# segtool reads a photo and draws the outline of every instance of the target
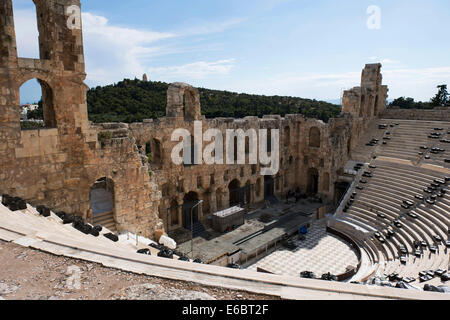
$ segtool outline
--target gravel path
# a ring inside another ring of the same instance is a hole
[[[102,265],[64,257],[56,256],[10,243],[0,241],[0,300],[66,300],[70,299],[81,300],[230,300],[260,300],[279,299],[274,297],[248,293],[213,287],[207,287],[188,282],[169,280],[126,272],[101,266]]]

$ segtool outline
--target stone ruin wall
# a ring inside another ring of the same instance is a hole
[[[0,58],[0,192],[22,197],[34,205],[45,205],[54,210],[80,215],[89,220],[91,218],[90,189],[98,178],[106,177],[114,181],[115,219],[118,229],[136,231],[151,237],[154,229],[158,224],[157,206],[160,196],[155,183],[149,176],[147,166],[141,162],[134,139],[129,136],[111,139],[104,143],[98,141],[100,129],[92,126],[88,123],[86,99],[87,86],[83,82],[85,78],[82,34],[80,29],[71,30],[67,27],[65,9],[70,5],[80,5],[80,0],[35,1],[38,19],[39,41],[41,59],[23,59],[17,57],[12,4],[11,0],[3,0],[0,4],[0,33],[1,37]],[[43,88],[43,97],[47,110],[46,128],[38,130],[21,130],[19,110],[20,98],[20,85],[33,78],[39,79]]]
[[[200,98],[197,90],[187,84],[175,83],[169,87],[167,99],[167,117],[129,125],[130,130],[143,154],[147,154],[146,145],[151,148],[151,167],[163,196],[159,206],[159,216],[169,230],[180,228],[182,221],[182,207],[186,193],[194,192],[204,202],[200,216],[204,218],[210,214],[229,207],[229,186],[231,181],[238,180],[240,187],[251,185],[250,203],[257,203],[264,200],[264,177],[260,173],[260,165],[250,165],[246,154],[246,165],[211,165],[179,166],[172,163],[171,152],[178,142],[171,142],[172,131],[180,128],[187,129],[193,136],[195,120],[202,122],[203,133],[211,128],[220,129],[225,141],[226,129],[241,129],[245,132],[249,129],[280,129],[280,171],[273,177],[275,181],[275,195],[283,199],[288,191],[299,188],[304,192],[309,192],[310,170],[318,172],[318,192],[326,204],[334,200],[334,184],[343,173],[343,167],[350,157],[353,142],[358,140],[359,135],[371,119],[365,116],[361,118],[353,116],[353,112],[348,112],[340,117],[332,119],[326,124],[316,119],[308,119],[301,115],[265,116],[261,119],[257,117],[247,117],[242,119],[224,118],[206,119],[201,114]],[[310,141],[312,130],[319,132],[319,143],[315,144]],[[174,221],[170,215],[177,215]],[[359,104],[356,111],[359,115]],[[172,224],[166,220],[177,222]],[[204,142],[203,147],[210,143]]]
[[[155,229],[168,225],[170,230],[181,226],[181,209],[177,208],[178,224],[167,224],[167,210],[174,205],[182,205],[184,196],[194,191],[204,203],[200,218],[228,206],[229,200],[228,184],[236,178],[241,186],[251,184],[251,203],[262,201],[264,197],[264,177],[259,174],[259,165],[219,165],[175,166],[170,159],[171,150],[178,142],[170,142],[173,129],[185,128],[192,132],[194,119],[202,121],[204,131],[210,128],[220,129],[225,134],[226,129],[280,129],[280,171],[275,177],[275,195],[282,197],[289,191],[298,187],[305,192],[309,190],[310,171],[318,173],[318,191],[325,201],[332,201],[334,194],[334,186],[360,134],[371,119],[384,110],[388,87],[381,85],[380,65],[367,65],[363,72],[361,86],[345,92],[343,99],[343,114],[326,124],[316,119],[307,119],[301,115],[266,116],[262,119],[251,117],[240,119],[205,119],[201,114],[199,95],[195,88],[177,82],[168,89],[167,117],[133,124],[110,124],[90,125],[87,115],[85,75],[82,35],[81,30],[67,28],[65,8],[70,5],[80,5],[80,0],[36,0],[41,59],[23,59],[17,57],[11,0],[3,0],[0,5],[0,91],[0,192],[22,197],[34,205],[43,204],[55,211],[64,211],[91,219],[90,189],[99,178],[107,177],[114,183],[114,217],[118,230],[129,230],[151,238]],[[38,130],[21,130],[19,110],[19,88],[25,81],[38,78],[42,85],[47,128]],[[152,149],[152,161],[148,164],[145,147],[148,142]]]

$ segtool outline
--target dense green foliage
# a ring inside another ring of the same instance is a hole
[[[21,129],[24,130],[31,130],[40,129],[45,127],[45,125],[43,122],[33,121],[21,121]]]
[[[447,91],[447,85],[439,85],[437,88],[439,89],[437,94],[428,102],[422,102],[420,101],[416,102],[413,98],[409,98],[401,97],[394,100],[389,104],[389,107],[398,107],[402,109],[432,109],[436,107],[441,107],[450,106],[450,100],[449,95]]]
[[[89,119],[95,122],[139,122],[145,119],[159,118],[165,116],[166,110],[166,95],[169,84],[161,82],[146,82],[135,79],[131,80],[126,79],[116,84],[93,88],[88,91],[87,96]],[[308,117],[318,118],[327,122],[332,117],[337,117],[341,111],[341,107],[327,102],[292,97],[268,96],[244,94],[199,88],[202,110],[202,114],[208,118],[225,117],[241,118],[247,116],[256,116],[260,117],[264,115],[277,114],[281,115],[301,113]]]
[[[27,117],[29,119],[38,119],[43,120],[43,106],[42,99],[36,104],[38,104],[38,108],[32,111],[28,112]]]
[[[409,98],[401,97],[392,101],[389,105],[389,107],[398,107],[402,109],[433,109],[434,107],[431,103],[427,102],[422,102],[420,101],[416,102],[413,98]]]
[[[439,90],[435,97],[432,98],[431,103],[434,106],[439,106],[441,107],[450,105],[450,101],[449,96],[447,89],[447,85],[440,85],[437,87]]]

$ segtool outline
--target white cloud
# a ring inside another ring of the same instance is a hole
[[[178,66],[161,67],[149,68],[148,71],[152,76],[163,77],[163,78],[172,80],[175,79],[202,79],[208,76],[215,75],[227,75],[234,66],[234,59],[227,59],[213,62],[200,61],[198,62],[190,63]]]
[[[119,81],[126,77],[131,78],[144,73],[146,68],[144,64],[144,61],[161,50],[160,46],[154,44],[159,41],[175,37],[173,33],[140,30],[116,26],[110,24],[107,18],[87,12],[83,14],[83,34],[84,38],[86,66],[89,84],[109,84],[116,81]]]
[[[88,85],[106,85],[127,78],[140,77],[144,72],[148,72],[149,63],[155,56],[182,52],[184,50],[193,51],[191,50],[204,51],[200,48],[180,48],[174,43],[170,47],[160,43],[165,40],[221,32],[244,21],[244,19],[233,19],[221,22],[209,22],[176,32],[159,32],[148,30],[142,30],[121,26],[113,25],[106,17],[85,12],[82,15],[86,70],[88,75],[87,80]],[[35,13],[35,9],[23,9],[14,11],[19,54],[20,57],[39,58],[38,35]],[[159,74],[167,72],[167,75],[174,77],[178,76],[197,79],[216,74],[222,75],[228,73],[232,66],[232,60],[222,60],[214,62],[199,61],[179,66],[163,68],[150,68],[153,76],[153,70]]]
[[[229,75],[235,64],[235,59],[224,59],[216,61],[197,61],[180,65],[160,67],[149,67],[154,56],[178,53],[184,50],[195,52],[204,52],[201,47],[180,48],[178,41],[170,46],[162,42],[166,40],[222,31],[240,23],[244,19],[236,19],[223,22],[208,23],[178,32],[160,32],[136,29],[114,25],[105,17],[86,12],[83,16],[83,24],[87,78],[88,85],[103,85],[119,81],[126,77],[131,78],[147,73],[152,78],[180,81],[192,79],[203,79],[207,77]],[[223,89],[244,92],[271,95],[288,95],[322,99],[338,99],[343,90],[360,84],[361,69],[354,72],[338,73],[286,73],[260,78],[250,75],[232,80],[228,85],[221,83]],[[383,68],[384,83],[389,85],[389,97],[410,96],[418,100],[429,100],[437,91],[436,86],[443,83],[450,84],[450,67],[411,68],[405,67],[398,61],[389,58],[369,57],[370,62],[382,62]],[[37,58],[39,54],[35,9],[20,10],[15,10],[15,24],[19,56]]]
[[[160,40],[170,38],[175,36],[174,34],[170,33],[157,32],[144,30],[140,30],[129,28],[110,25],[106,17],[95,15],[88,12],[82,14],[83,22],[83,34],[91,36],[93,35],[102,37],[113,43],[119,43],[128,46],[137,46],[154,42]]]
[[[400,62],[398,61],[397,61],[389,59],[383,59],[379,62],[382,62],[380,63],[384,65],[393,64],[397,64]]]
[[[382,71],[383,75],[383,82],[389,86],[389,94],[390,98],[396,98],[402,96],[412,97],[417,100],[428,101],[437,91],[437,85],[444,84],[450,85],[450,66],[445,67],[415,68],[410,68],[386,69]]]
[[[244,80],[235,82],[229,87],[225,89],[234,91],[270,95],[286,95],[327,100],[336,99],[340,98],[344,90],[360,85],[361,71],[354,72],[334,73],[316,73],[280,74],[255,81]],[[436,86],[440,84],[450,84],[450,67],[414,68],[399,68],[387,67],[382,69],[383,79],[383,84],[388,85],[389,89],[389,98],[396,98],[402,96],[412,97],[417,100],[428,101],[437,91]]]
[[[246,18],[234,18],[226,21],[204,22],[201,24],[188,28],[176,33],[177,35],[181,37],[197,35],[203,35],[222,32],[243,22],[247,20]]]
[[[373,57],[369,57],[369,61],[375,63],[381,63],[383,66],[388,65],[394,64],[396,65],[400,64],[400,61],[394,60],[387,58],[380,58],[376,56],[371,56]]]

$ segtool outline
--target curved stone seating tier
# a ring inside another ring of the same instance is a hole
[[[415,187],[419,187],[425,184],[428,186],[435,179],[439,177],[438,175],[434,176],[424,175],[414,172],[406,173],[400,170],[399,169],[397,173],[395,168],[380,168],[380,170],[377,170],[378,176],[387,177],[391,179],[395,182],[401,183],[410,186]]]
[[[378,171],[386,172],[390,172],[394,174],[398,173],[397,177],[408,177],[413,180],[420,179],[424,179],[433,180],[436,178],[442,178],[443,173],[442,175],[437,172],[431,172],[430,170],[419,167],[413,167],[406,169],[400,165],[393,165],[395,164],[385,165],[384,163],[380,162],[382,166]]]
[[[340,216],[340,220],[341,218],[343,222],[346,222],[350,224],[348,225],[354,225],[361,228],[366,230],[369,232],[375,232],[376,230],[376,229],[369,225],[363,222],[362,222],[358,219],[357,218],[359,217],[354,217],[348,214],[343,214]]]
[[[437,216],[440,216],[447,225],[449,225],[449,219],[450,219],[448,211],[445,210],[440,207],[439,206],[437,202],[435,205],[423,204],[424,207],[428,209],[429,212]]]
[[[433,206],[415,197],[420,194],[426,198],[430,195],[424,192],[437,178],[442,179],[446,176],[450,176],[450,169],[447,173],[441,160],[450,157],[450,145],[428,137],[436,127],[443,127],[446,133],[450,127],[450,123],[428,121],[386,120],[381,118],[376,124],[388,124],[387,130],[371,131],[371,138],[366,137],[360,142],[365,144],[373,138],[377,138],[381,141],[378,146],[370,147],[360,146],[356,148],[357,152],[365,151],[378,156],[370,162],[377,167],[369,170],[373,173],[373,177],[361,178],[367,181],[364,185],[357,181],[353,190],[357,195],[346,213],[337,211],[336,215],[354,225],[366,230],[375,230],[380,232],[391,226],[394,231],[394,235],[388,239],[383,244],[372,235],[376,231],[371,231],[371,236],[361,241],[359,245],[363,248],[375,266],[373,274],[386,275],[397,273],[404,277],[411,277],[417,280],[419,272],[427,270],[448,269],[449,263],[449,252],[444,243],[437,243],[434,238],[438,234],[445,242],[448,238],[448,233],[450,226],[450,191],[447,183],[445,196],[436,198],[436,202]],[[439,250],[433,254],[428,247],[423,249],[421,258],[414,255],[414,241],[426,241],[428,245],[435,245]],[[407,263],[403,265],[399,259],[399,250],[401,246],[405,246],[408,252]],[[405,199],[415,203],[409,210],[401,207]],[[434,147],[438,147],[447,150],[443,153],[435,154],[428,153]],[[394,219],[402,222],[402,228],[398,228],[393,225]],[[391,137],[383,144],[379,134]],[[417,214],[418,218],[413,218],[408,215],[408,211]],[[424,154],[430,154],[431,160],[424,159]],[[424,163],[437,165],[436,169],[429,165],[425,167]],[[363,190],[355,189],[356,185],[364,186]],[[420,146],[427,146],[428,150],[422,150]],[[385,218],[378,217],[380,213],[385,214]],[[364,274],[369,275],[369,267]],[[436,282],[435,278],[427,283]],[[389,127],[394,123],[400,125]],[[385,131],[391,131],[388,136]],[[447,138],[444,134],[441,138]],[[423,151],[423,155],[418,154]]]
[[[411,240],[412,241],[417,240],[425,240],[430,243],[432,242],[430,240],[434,233],[430,235],[426,232],[430,230],[427,227],[422,225],[424,227],[422,228],[418,227],[417,225],[412,218],[406,217],[405,216],[403,223],[412,231],[407,235],[410,236],[409,235],[413,236],[414,240],[409,237],[409,242],[412,244]],[[386,219],[381,219],[379,218],[375,215],[372,216],[373,220],[376,224],[380,225],[380,221],[384,220]],[[392,212],[382,210],[384,211],[382,212],[392,217]],[[359,213],[363,215],[363,210],[359,209]],[[371,214],[370,212],[366,211],[365,213]],[[383,224],[382,226],[383,228],[387,225]],[[395,219],[399,217],[394,215]],[[375,201],[377,200],[372,200]]]
[[[447,137],[446,133],[449,128],[449,123],[440,122],[429,123],[418,121],[411,122],[397,121],[400,125],[393,128],[391,128],[391,139],[387,141],[387,144],[381,146],[378,155],[402,159],[414,161],[421,161],[424,163],[434,164],[446,167],[450,166],[444,163],[444,159],[448,158],[450,154],[448,144],[440,142],[440,139],[431,139],[428,137],[432,132],[436,132],[434,128],[439,127],[443,127],[441,139]],[[434,147],[438,147],[446,150],[444,153],[434,154],[429,153],[430,149]],[[420,146],[427,146],[429,150],[421,150]],[[429,159],[424,158],[424,154],[429,154],[431,158]],[[419,155],[419,152],[423,152],[423,155]]]
[[[11,211],[0,203],[0,215],[9,223],[13,226],[19,226],[25,230],[29,230],[29,234],[37,234],[42,236],[55,234],[56,235],[72,239],[110,250],[125,250],[131,253],[136,253],[136,249],[149,248],[152,255],[157,255],[159,251],[142,244],[138,247],[126,241],[113,242],[105,237],[103,235],[112,232],[106,228],[103,228],[98,237],[87,235],[79,231],[72,227],[72,224],[63,224],[61,219],[52,212],[51,212],[49,217],[44,217],[39,214],[35,208],[28,204],[27,205],[27,209],[13,212]]]
[[[435,232],[433,233],[440,235],[444,240],[447,236],[448,228],[446,224],[441,221],[443,220],[438,219],[427,211],[425,211],[419,208],[416,208],[411,211],[412,212],[418,215],[420,220],[430,228]]]
[[[389,182],[381,180],[377,181],[373,179],[372,183],[366,185],[365,190],[369,190],[380,193],[386,196],[395,197],[398,201],[398,199],[409,200],[415,200],[415,195],[419,193],[412,190],[405,190],[405,189],[393,184],[389,184]]]
[[[417,207],[423,210],[428,212],[434,216],[440,219],[445,225],[449,226],[450,224],[450,219],[449,212],[443,210],[436,205],[431,206],[431,205],[426,204],[422,203]]]
[[[382,160],[376,160],[372,162],[378,167],[369,170],[374,174],[371,178],[361,178],[367,180],[366,184],[358,184],[364,186],[363,190],[352,189],[357,193],[353,203],[345,213],[337,213],[343,219],[348,219],[351,223],[367,230],[371,228],[380,232],[389,226],[393,228],[395,234],[383,243],[372,237],[364,240],[361,246],[367,253],[373,265],[379,264],[374,269],[373,275],[387,275],[396,273],[404,277],[411,277],[417,280],[419,272],[426,270],[448,269],[449,255],[448,249],[442,243],[436,243],[434,236],[438,235],[445,241],[448,237],[448,232],[450,220],[450,191],[446,193],[442,198],[438,197],[434,205],[430,205],[414,197],[418,195],[428,196],[423,190],[429,186],[437,178],[444,179],[444,173],[425,168]],[[419,258],[414,255],[414,241],[425,241],[430,245],[438,246],[438,252],[434,254],[427,248],[423,250],[423,255]],[[412,201],[415,205],[409,210],[419,215],[417,220],[407,215],[408,210],[401,207],[404,200]],[[407,261],[405,265],[400,262],[399,250],[401,246],[405,246],[408,252]],[[394,220],[399,220],[402,224],[403,228],[398,228],[393,225]],[[379,213],[385,214],[386,218],[377,217]],[[370,276],[369,270],[365,270],[365,275]],[[376,252],[381,257],[376,261]]]
[[[406,173],[400,170],[396,171],[395,169],[385,168],[380,168],[380,170],[377,170],[378,175],[388,177],[393,179],[394,181],[399,182],[407,183],[408,185],[415,186],[425,184],[430,184],[433,180],[437,178],[437,176],[420,175],[420,174],[414,172],[412,173]]]
[[[393,191],[397,192],[398,196],[403,196],[403,192],[407,196],[413,197],[417,194],[422,194],[425,187],[430,185],[428,183],[424,183],[419,181],[415,183],[411,182],[405,180],[403,181],[399,179],[391,179],[391,175],[380,173],[372,178],[371,177],[371,181],[373,185],[378,186],[376,185],[382,186],[386,188],[390,186],[392,187]],[[369,182],[368,186],[372,185]]]

